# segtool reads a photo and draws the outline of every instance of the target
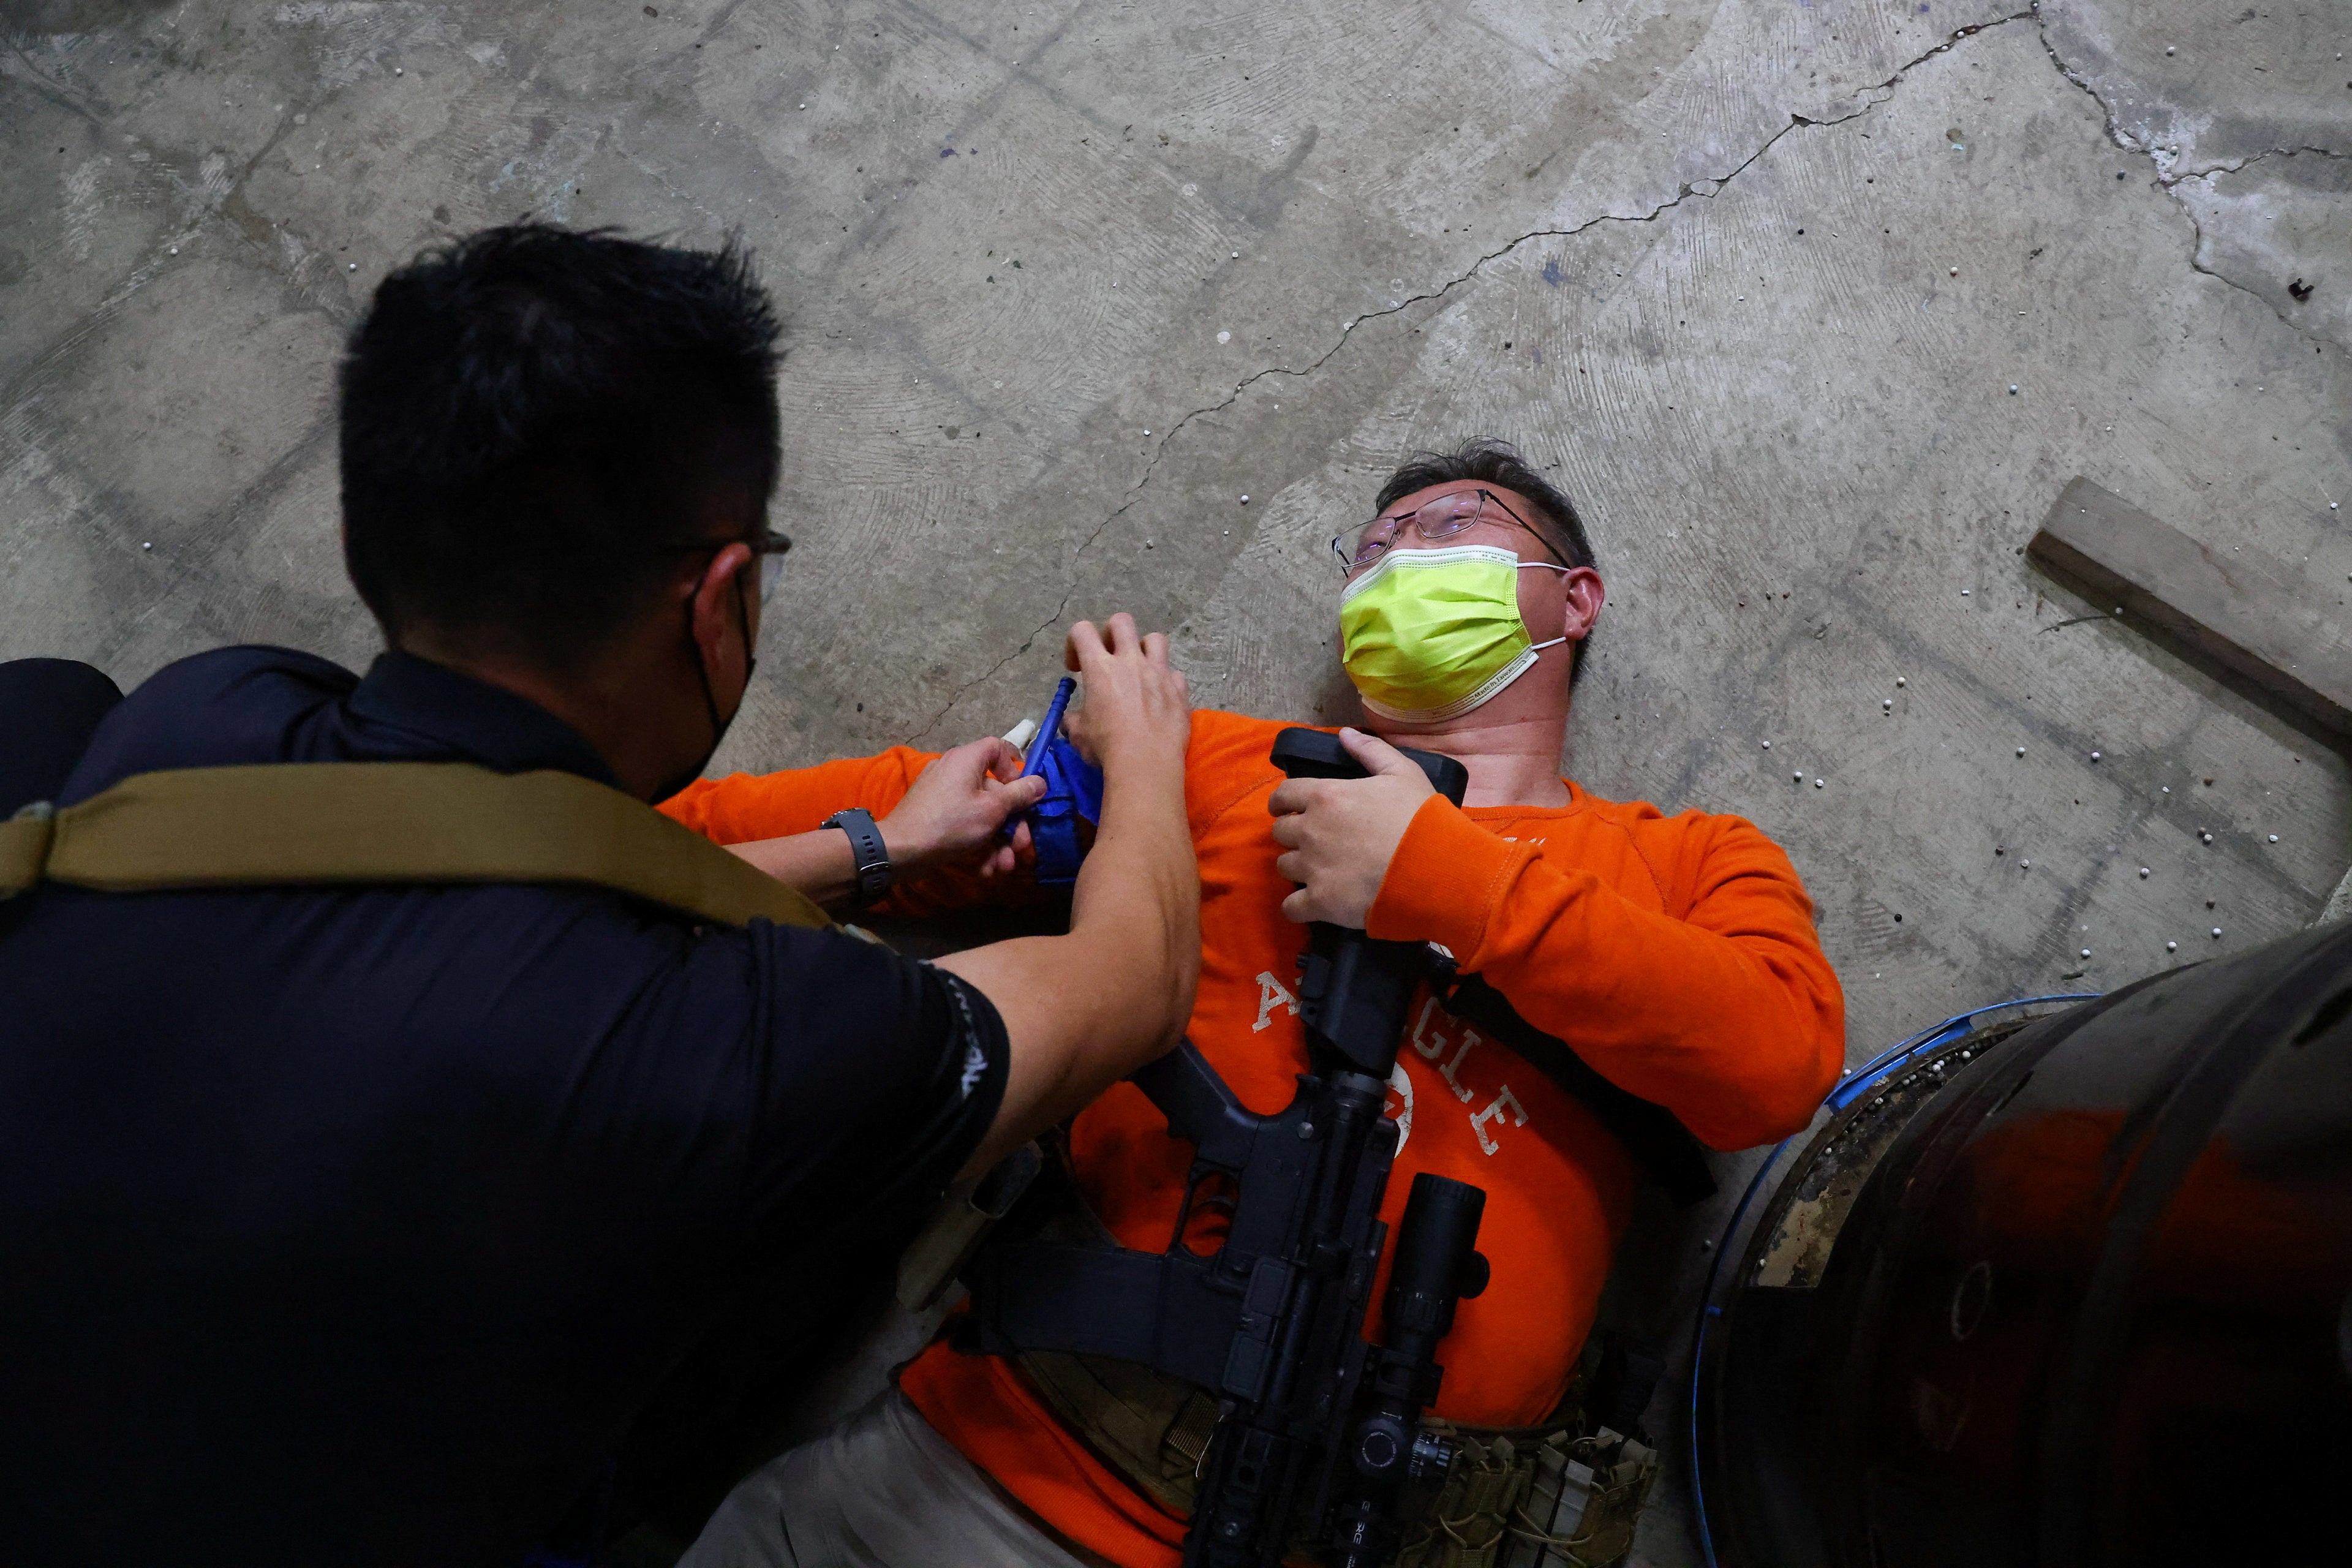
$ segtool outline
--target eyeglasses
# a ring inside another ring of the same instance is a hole
[[[1485,518],[1490,506],[1529,532],[1563,568],[1569,564],[1546,538],[1490,491],[1483,489],[1473,491],[1459,491],[1436,498],[1411,512],[1377,517],[1335,536],[1330,543],[1345,575],[1350,575],[1380,558],[1409,527],[1425,541],[1433,542],[1463,532]]]
[[[782,578],[784,557],[792,548],[793,542],[789,537],[773,531],[764,531],[758,540],[744,541],[753,552],[760,570],[759,600],[764,605],[772,599]]]
[[[759,600],[763,605],[771,601],[782,577],[783,557],[793,547],[792,539],[779,532],[769,529],[756,537],[738,540],[703,541],[671,547],[664,552],[682,554],[708,552],[714,553],[740,542],[751,551],[759,564]]]

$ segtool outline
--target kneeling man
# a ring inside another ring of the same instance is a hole
[[[1500,442],[1478,442],[1408,462],[1381,488],[1374,518],[1335,539],[1334,584],[1346,668],[1363,698],[1370,734],[1342,731],[1370,778],[1286,782],[1268,759],[1279,721],[1199,711],[1186,759],[1189,816],[1202,880],[1203,963],[1189,1037],[1252,1111],[1277,1111],[1309,1063],[1294,980],[1310,920],[1362,927],[1376,938],[1434,942],[1618,1089],[1668,1108],[1705,1143],[1727,1151],[1774,1141],[1804,1126],[1841,1070],[1843,994],[1812,931],[1811,901],[1783,852],[1745,819],[1601,800],[1558,773],[1573,682],[1604,596],[1580,520],[1568,500]],[[739,1487],[688,1559],[694,1564],[761,1563],[910,1568],[935,1563],[1174,1568],[1207,1402],[1126,1363],[963,1356],[940,1342],[903,1370],[897,1388],[829,1436],[785,1456]],[[1638,1179],[1635,1159],[1586,1102],[1425,995],[1391,1089],[1402,1138],[1383,1216],[1394,1227],[1415,1173],[1431,1172],[1483,1186],[1490,1288],[1460,1306],[1434,1414],[1466,1428],[1541,1428],[1567,1397]],[[1138,1089],[1120,1083],[1074,1121],[1067,1152],[1085,1204],[1122,1246],[1162,1249],[1182,1203],[1191,1153]],[[902,748],[870,760],[698,784],[665,808],[758,863],[761,840],[807,832],[845,806],[883,815],[929,758]],[[1465,805],[1454,807],[1383,740],[1454,756],[1469,772]]]

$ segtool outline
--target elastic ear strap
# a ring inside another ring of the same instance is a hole
[[[1565,574],[1570,573],[1576,569],[1564,565],[1544,562],[1520,562],[1519,569],[1533,567],[1552,570]],[[1568,642],[1569,638],[1564,636],[1548,641],[1531,644],[1529,651],[1537,651]]]

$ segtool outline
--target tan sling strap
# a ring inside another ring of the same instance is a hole
[[[134,775],[76,805],[54,812],[37,805],[0,824],[0,900],[28,890],[43,879],[107,891],[286,885],[551,883],[601,887],[719,923],[740,926],[756,916],[803,929],[828,927],[831,920],[805,896],[617,789],[556,770],[504,774],[467,763],[342,763],[248,765],[155,772]]]

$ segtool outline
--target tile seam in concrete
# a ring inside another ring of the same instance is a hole
[[[2191,240],[2188,263],[2192,271],[2213,279],[2257,301],[2298,336],[2325,351],[2331,341],[2296,323],[2268,297],[2203,263],[2202,258],[2207,237],[2196,214],[2175,188],[2181,179],[2210,176],[2213,172],[2232,172],[2270,156],[2311,152],[2336,159],[2348,155],[2325,148],[2271,149],[2253,154],[2226,171],[2172,172],[2167,169],[2167,158],[2155,145],[2145,144],[2120,126],[2113,110],[2087,78],[2069,65],[2058,52],[2039,16],[2039,2],[2034,6],[2037,33],[2054,68],[2098,107],[2108,139],[2121,151],[2148,158],[2155,168],[2157,185],[2171,197],[2189,226]]]
[[[339,423],[332,412],[322,412],[245,487],[189,525],[174,525],[184,536],[202,542],[192,551],[174,552],[173,571],[182,574],[206,573],[237,545],[237,537],[229,525],[255,505],[266,506],[276,500],[318,456],[335,446]],[[100,645],[100,667],[111,662],[133,642],[145,623],[165,602],[161,595],[129,623],[110,643]],[[111,505],[111,494],[101,494],[101,504],[119,517],[131,509]],[[206,604],[199,613],[218,607]],[[150,531],[143,519],[141,531]]]
[[[30,75],[32,89],[37,95],[58,108],[80,118],[94,127],[103,128],[104,124],[98,112],[75,99],[67,88],[48,77],[26,53],[21,44],[11,42],[10,52]],[[24,80],[10,72],[8,79]]]
[[[285,278],[288,285],[303,295],[309,309],[344,328],[354,319],[352,309],[316,299],[295,277],[280,268],[268,251],[216,207],[199,207],[194,221],[162,237],[158,243],[166,247],[166,258],[151,256],[131,267],[105,296],[87,311],[70,332],[41,351],[0,393],[0,419],[11,418],[37,403],[44,385],[55,377],[77,349],[104,330],[125,304],[165,271],[170,246],[191,246],[212,219],[235,232],[236,241],[259,258],[261,269]],[[175,173],[166,170],[175,186],[186,193]]]
[[[1024,63],[1002,59],[987,41],[953,26],[911,0],[893,0],[897,10],[918,20],[934,37],[952,40],[1004,73],[995,88],[973,101],[969,111],[945,136],[950,144],[961,140],[971,125],[987,122],[1014,86],[1024,87],[1095,127],[1099,135],[1115,136],[1110,119],[1035,73],[1038,61],[1066,40],[1084,6],[1078,5],[1040,37]],[[1223,218],[1262,231],[1265,214],[1279,206],[1281,195],[1295,186],[1300,168],[1318,140],[1311,125],[1276,168],[1259,180],[1254,201],[1235,202],[1218,190],[1203,191],[1202,199]],[[855,318],[890,334],[904,353],[919,361],[974,416],[984,414],[981,404],[958,377],[931,360],[918,337],[891,318],[845,296],[841,304]],[[829,281],[888,218],[887,205],[879,205],[859,224],[854,241],[815,275]],[[1181,171],[1145,146],[1139,153],[1150,165],[1179,183],[1185,183]],[[909,174],[904,183],[914,187],[922,182]],[[1129,491],[1142,488],[1140,476]]]
[[[299,268],[288,267],[227,210],[240,200],[256,169],[309,116],[335,100],[351,85],[345,82],[299,106],[281,110],[269,135],[239,167],[237,174],[216,202],[207,202],[193,189],[170,160],[157,158],[150,174],[167,183],[188,213],[187,221],[153,240],[144,258],[133,263],[111,289],[86,311],[71,331],[34,355],[0,391],[0,410],[14,410],[36,395],[39,384],[73,351],[101,329],[130,299],[164,272],[174,247],[191,247],[209,224],[225,226],[267,272],[277,274],[303,296],[306,303],[339,324],[349,325],[357,314],[348,300],[337,301],[318,296],[299,279]],[[113,109],[106,118],[62,98],[52,100],[103,132],[111,129]],[[247,202],[244,206],[274,232],[284,233],[284,226]],[[16,45],[11,50],[40,81],[54,85]]]
[[[731,225],[705,204],[679,187],[668,175],[639,152],[634,149],[614,148],[614,154],[644,174],[683,207],[698,215],[723,233],[731,231]],[[608,126],[599,136],[600,144],[610,130]]]
[[[1573,79],[1573,74],[1556,61],[1521,41],[1506,35],[1466,7],[1453,19],[1465,24],[1499,44],[1520,58],[1531,60],[1561,79]]]
[[[1346,347],[1356,325],[1401,313],[1418,304],[1443,300],[1456,288],[1476,277],[1483,268],[1536,239],[1573,237],[1603,224],[1650,224],[1696,194],[1711,199],[1769,152],[1782,137],[1801,128],[1835,126],[1860,119],[1884,100],[1864,95],[1890,91],[1913,68],[1975,36],[2016,21],[2039,19],[2032,8],[1965,27],[1899,66],[1886,79],[1852,89],[1856,102],[1850,112],[1821,120],[1791,112],[1788,121],[1724,174],[1680,184],[1676,195],[1641,215],[1602,214],[1566,228],[1542,228],[1521,234],[1475,259],[1468,268],[1436,288],[1413,294],[1390,306],[1359,314],[1343,323],[1339,338],[1321,355],[1302,368],[1270,365],[1244,377],[1221,401],[1189,411],[1171,424],[1124,500],[1075,548],[1069,578],[1055,611],[1035,626],[1014,651],[993,663],[986,671],[959,685],[940,709],[909,740],[924,740],[971,690],[992,679],[1062,618],[1077,586],[1077,562],[1106,531],[1139,499],[1169,446],[1194,419],[1229,408],[1255,384],[1276,374],[1300,380],[1317,374]]]
[[[988,123],[1015,84],[1037,91],[1048,101],[1076,113],[1099,127],[1108,124],[1018,63],[1001,62],[985,43],[951,26],[910,0],[896,0],[894,9],[917,20],[934,37],[951,40],[1003,72],[1003,78],[992,89],[974,99],[962,117],[944,135],[950,145],[965,140],[973,125]],[[853,295],[840,295],[837,301],[845,315],[888,336],[900,352],[919,363],[974,416],[987,412],[959,376],[936,362],[915,333],[896,318],[858,303]],[[889,204],[877,202],[858,224],[850,244],[810,274],[810,284],[830,283],[889,221]],[[1063,42],[1076,10],[1041,37],[1040,53]],[[668,187],[668,184],[633,151],[618,154]],[[921,180],[911,174],[898,177],[908,187],[920,187]],[[877,175],[868,182],[885,187],[892,182]],[[1169,170],[1156,156],[1147,153],[1155,167]]]
[[[743,0],[727,0],[711,14],[703,19],[695,37],[675,48],[653,55],[625,70],[622,78],[625,81],[635,79],[646,71],[660,68],[690,57],[692,52],[717,39],[720,33],[742,7]]]

